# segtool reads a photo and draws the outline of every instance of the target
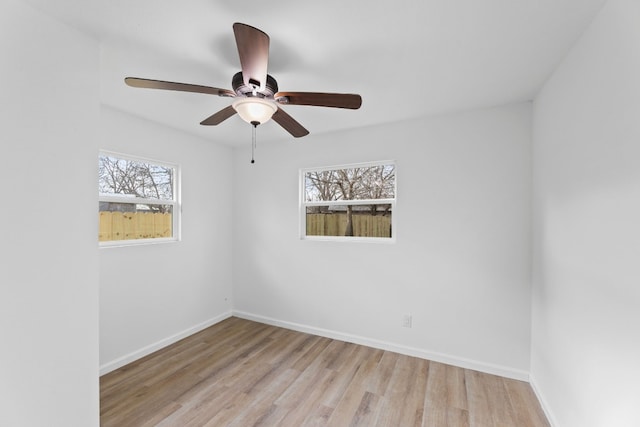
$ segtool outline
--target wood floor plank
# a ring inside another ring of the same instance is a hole
[[[435,362],[345,342],[292,331],[237,318],[230,318],[100,378],[101,426],[133,427],[150,426],[172,427],[237,426],[361,426],[488,427],[499,426],[550,427],[529,384]]]
[[[426,393],[428,377],[429,362],[415,357],[410,357],[408,361],[409,363],[409,372],[410,376],[407,378],[404,396],[398,393],[399,403],[401,406],[401,415],[399,419],[400,425],[413,426],[420,427],[424,416],[424,407],[423,403],[426,398]]]
[[[470,427],[469,414],[467,410],[463,410],[458,408],[450,407],[446,410],[447,414],[447,422],[445,425],[449,427]],[[507,425],[503,427],[508,427]],[[520,425],[516,427],[521,427]]]
[[[402,425],[413,426],[415,422],[414,418],[417,412],[422,413],[422,407],[425,395],[425,390],[415,390],[415,381],[418,364],[418,359],[410,356],[403,355],[399,355],[396,365],[391,378],[383,396],[383,401],[376,419],[376,425]],[[409,408],[405,406],[410,397],[414,393],[420,393],[419,403],[419,407]]]
[[[448,410],[447,399],[446,365],[435,362],[430,362],[429,366],[427,386],[423,409],[423,418],[422,427],[437,426],[448,426],[448,419],[447,410]]]
[[[446,382],[447,404],[448,408],[455,408],[467,411],[468,407],[467,398],[465,374],[464,369],[446,364]]]
[[[319,427],[328,425],[328,421],[331,416],[333,412],[333,408],[328,407],[324,405],[318,405],[312,412],[307,415],[305,419],[301,425],[303,427]]]
[[[391,352],[384,352],[377,366],[377,374],[369,379],[367,389],[372,393],[382,396],[387,388],[398,359],[399,354]]]
[[[228,425],[231,427],[242,427],[258,425],[267,421],[274,416],[272,413],[277,410],[274,403],[277,398],[298,378],[299,372],[293,369],[288,368],[284,370],[279,369],[272,371],[275,375],[269,379],[269,384],[268,391],[264,388],[255,387],[246,394],[251,400],[251,404],[239,411],[235,419]]]
[[[488,395],[487,390],[483,381],[485,378],[483,373],[471,370],[465,370],[465,374],[467,390],[467,398],[469,409],[469,423],[471,427],[498,427],[494,422]]]
[[[329,421],[329,425],[345,425],[346,420],[353,420],[363,402],[367,393],[366,387],[368,378],[372,375],[378,363],[378,360],[367,357],[363,355],[362,363],[359,364],[352,378],[335,408]]]
[[[323,353],[326,349],[332,342],[329,338],[319,337],[313,337],[316,338],[312,346],[294,362],[291,366],[291,368],[300,371],[302,371],[311,365],[318,358],[319,354]]]
[[[496,376],[482,373],[483,377],[484,389],[489,401],[492,418],[496,426],[502,426],[517,425],[514,416],[513,408],[511,407],[511,403],[507,395],[502,379]]]
[[[503,381],[513,410],[517,425],[524,427],[536,426],[545,427],[550,427],[542,409],[536,398],[530,386],[526,382],[511,380]]]
[[[335,409],[339,403],[352,380],[355,376],[359,367],[362,362],[359,358],[359,354],[363,353],[363,350],[353,352],[353,350],[357,350],[357,347],[346,348],[351,356],[345,360],[345,363],[339,367],[338,374],[333,381],[323,390],[323,394],[321,398],[321,404],[329,407]]]
[[[217,411],[227,405],[241,393],[235,392],[219,384],[218,384],[207,389],[206,391],[199,394],[197,399],[194,399],[187,404],[182,406],[157,424],[158,427],[189,426],[201,426],[208,422]]]
[[[368,426],[375,425],[375,421],[382,397],[369,391],[365,391],[359,404],[353,416],[349,425],[353,427],[358,426]]]
[[[328,369],[324,369],[316,373],[315,377],[311,378],[309,386],[298,396],[290,396],[280,404],[276,403],[280,406],[287,409],[287,413],[281,422],[286,425],[298,426],[303,424],[308,414],[314,411],[317,407],[322,406],[320,401],[324,388],[336,379],[337,372]]]

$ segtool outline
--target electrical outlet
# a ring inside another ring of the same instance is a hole
[[[407,328],[411,328],[412,326],[412,318],[411,314],[404,314],[402,318],[402,326]]]

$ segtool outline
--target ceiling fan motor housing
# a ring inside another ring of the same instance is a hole
[[[233,76],[232,83],[233,89],[238,96],[254,96],[254,90],[253,82],[249,85],[245,85],[242,72],[238,72]],[[273,99],[274,94],[278,92],[278,86],[276,80],[271,76],[267,74],[266,79],[265,89],[261,91],[256,90],[256,96]],[[255,87],[259,88],[259,82],[255,82]]]

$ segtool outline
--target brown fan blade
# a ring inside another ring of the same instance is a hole
[[[362,99],[360,95],[354,94],[324,93],[310,92],[277,92],[274,96],[277,102],[283,104],[316,106],[351,109],[359,109],[362,103]]]
[[[227,119],[236,114],[236,110],[231,105],[217,112],[201,122],[200,125],[217,125]]]
[[[305,136],[309,134],[309,131],[306,129],[299,123],[283,110],[279,107],[277,111],[273,114],[272,119],[276,122],[286,130],[293,136],[297,138]]]
[[[234,22],[233,27],[241,65],[244,83],[245,85],[255,87],[262,91],[266,88],[266,83],[269,54],[269,44],[270,40],[268,35],[262,31],[249,25]]]
[[[188,92],[208,94],[227,97],[234,97],[235,93],[230,90],[198,85],[172,82],[148,79],[131,77],[125,78],[125,83],[131,87],[170,90]]]

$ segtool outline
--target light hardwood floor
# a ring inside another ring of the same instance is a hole
[[[102,377],[100,381],[102,426],[272,426],[409,426],[530,427],[549,426],[534,394],[527,383],[372,348],[292,331],[236,318],[231,318]]]

